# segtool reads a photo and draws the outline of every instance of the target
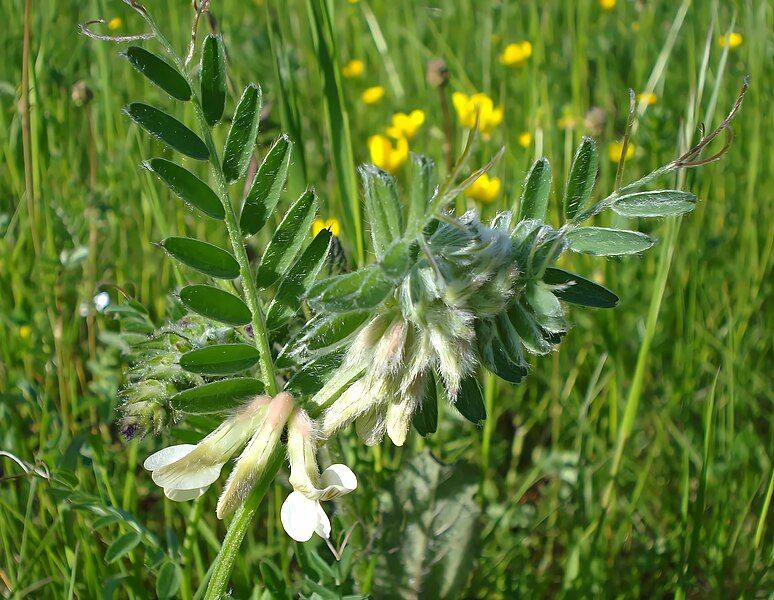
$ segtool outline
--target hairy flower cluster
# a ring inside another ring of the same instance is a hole
[[[120,429],[126,440],[152,432],[156,433],[179,418],[169,405],[168,399],[181,391],[202,384],[205,380],[199,375],[187,371],[180,366],[179,359],[186,352],[212,344],[234,341],[235,334],[233,329],[216,325],[198,315],[189,315],[154,334],[133,348],[137,354],[135,362],[127,374],[127,386],[121,393],[123,399]]]
[[[426,386],[434,384],[433,372],[438,373],[451,403],[457,399],[463,380],[474,372],[479,362],[476,340],[476,323],[503,313],[523,288],[519,256],[520,246],[515,244],[509,232],[510,213],[499,214],[489,226],[481,223],[475,212],[468,212],[460,218],[438,222],[434,231],[426,239],[425,249],[396,292],[397,304],[375,316],[360,331],[349,349],[339,370],[313,400],[321,401],[355,373],[362,374],[327,409],[322,418],[322,434],[327,437],[354,420],[358,434],[369,446],[378,443],[385,433],[399,446],[405,442],[414,414],[424,397]]]

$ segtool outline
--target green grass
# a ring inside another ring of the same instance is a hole
[[[328,451],[343,455],[361,479],[359,491],[339,501],[334,538],[356,523],[350,543],[355,565],[336,590],[384,596],[376,572],[384,489],[422,447],[447,463],[463,459],[480,467],[481,548],[463,597],[771,597],[774,554],[769,509],[773,488],[771,259],[774,242],[772,212],[771,5],[764,2],[685,1],[684,21],[674,24],[680,3],[619,1],[614,11],[603,12],[596,1],[334,1],[330,32],[321,17],[324,1],[240,2],[212,2],[217,25],[224,34],[230,61],[230,108],[244,85],[257,80],[271,109],[259,135],[261,153],[285,130],[298,146],[284,205],[307,184],[316,186],[325,216],[342,220],[341,241],[353,266],[363,259],[359,240],[369,231],[351,194],[351,164],[368,160],[366,138],[386,126],[393,111],[422,108],[428,119],[410,146],[444,164],[442,115],[436,90],[425,84],[426,61],[442,56],[450,70],[450,90],[487,92],[506,109],[504,123],[474,148],[475,163],[484,164],[505,143],[506,153],[493,172],[503,180],[503,195],[483,213],[512,208],[531,160],[544,153],[555,171],[551,207],[556,212],[574,147],[584,132],[583,115],[595,105],[607,116],[598,134],[603,163],[596,193],[613,188],[616,164],[607,159],[607,144],[620,138],[625,127],[628,88],[644,92],[650,83],[658,98],[636,125],[636,157],[626,162],[625,182],[668,161],[698,136],[697,123],[718,124],[748,74],[752,85],[734,127],[735,143],[721,162],[659,183],[691,190],[703,201],[684,219],[634,224],[660,240],[648,254],[618,261],[570,256],[565,265],[604,283],[622,297],[616,311],[569,310],[574,325],[558,354],[533,360],[529,378],[518,387],[486,380],[489,420],[478,430],[443,407],[438,435],[397,448],[386,442],[372,453],[348,430]],[[90,300],[99,289],[136,296],[163,320],[167,293],[190,278],[152,244],[182,231],[225,244],[137,166],[153,146],[119,111],[127,101],[142,99],[167,107],[167,101],[117,56],[119,46],[78,36],[77,24],[92,18],[122,16],[121,34],[142,30],[140,20],[119,1],[70,2],[43,0],[30,2],[29,143],[23,143],[23,1],[1,0],[6,25],[0,35],[0,144],[4,166],[0,177],[0,449],[26,462],[26,468],[0,454],[0,593],[5,597],[96,598],[116,588],[119,597],[145,598],[155,593],[160,555],[183,575],[178,597],[193,598],[216,554],[226,529],[214,516],[215,490],[193,505],[168,503],[139,465],[163,441],[151,438],[124,444],[114,423],[123,365],[112,341],[117,324],[94,311]],[[324,543],[302,550],[285,537],[277,516],[288,482],[280,475],[262,504],[231,576],[235,598],[260,597],[262,561],[272,561],[289,594],[296,593],[308,553],[335,564]],[[190,2],[146,3],[181,53],[190,39]],[[529,39],[534,52],[522,68],[507,69],[497,59],[505,43]],[[328,60],[364,59],[366,70],[359,80],[340,79]],[[139,532],[139,545],[111,563],[105,557],[111,542],[130,532]],[[382,102],[368,107],[358,99],[363,87],[379,84],[388,90]],[[745,37],[742,45],[725,53],[716,39],[732,27]],[[71,101],[72,86],[83,79],[95,95],[86,107]],[[574,129],[560,130],[555,122],[565,114],[578,121]],[[525,149],[515,141],[522,131],[532,132],[535,143]],[[456,131],[455,152],[460,153],[463,131]]]

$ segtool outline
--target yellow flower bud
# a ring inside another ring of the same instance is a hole
[[[508,44],[500,55],[500,63],[506,66],[513,67],[522,66],[526,60],[532,53],[532,44],[528,41],[523,41],[521,42]]]
[[[118,17],[114,17],[108,21],[107,27],[111,31],[115,31],[121,28],[123,24],[122,18]]]
[[[617,1],[618,0],[599,0],[600,7],[604,10],[611,10],[615,8]]]
[[[609,158],[612,162],[617,163],[621,161],[623,149],[623,144],[620,142],[614,142],[609,145],[608,150],[608,154]],[[633,144],[629,143],[627,146],[625,160],[631,159],[634,155],[635,151],[635,148]]]
[[[654,105],[657,101],[657,95],[651,92],[641,93],[636,96],[638,102],[643,103],[647,105]]]
[[[726,35],[720,36],[718,42],[721,47],[725,47],[727,46],[732,49],[737,47],[741,45],[743,41],[743,36],[739,33],[733,32]]]
[[[532,142],[532,135],[529,131],[525,131],[520,133],[518,137],[518,144],[524,148],[528,148]]]

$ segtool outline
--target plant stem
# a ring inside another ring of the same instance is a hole
[[[263,379],[267,392],[274,397],[278,392],[275,367],[271,356],[269,339],[254,277],[251,271],[236,212],[229,196],[227,183],[213,139],[211,128],[207,122],[196,87],[183,62],[170,43],[144,8],[137,8],[174,62],[178,70],[187,80],[192,92],[192,102],[203,137],[210,154],[210,161],[217,185],[217,192],[225,211],[225,222],[234,255],[238,263],[244,296],[252,315],[253,336],[260,355],[260,361]],[[284,447],[278,443],[262,475],[242,505],[236,510],[213,566],[204,597],[205,600],[215,600],[225,596],[229,582],[240,547],[249,526],[268,488],[280,469],[284,455]]]
[[[280,468],[284,457],[284,447],[278,444],[263,473],[245,502],[236,510],[220,549],[212,568],[212,574],[208,582],[204,600],[217,600],[225,596],[226,591],[238,552],[244,537],[258,507]]]

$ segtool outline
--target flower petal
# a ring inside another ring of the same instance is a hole
[[[197,488],[188,490],[183,490],[164,488],[164,492],[166,497],[173,501],[180,502],[196,499],[205,493],[208,488],[206,487]]]
[[[320,496],[320,500],[329,500],[349,493],[357,488],[357,477],[350,468],[342,464],[334,464],[327,468],[323,473],[321,477],[321,483],[323,487]]]
[[[281,508],[281,520],[283,527],[289,536],[296,541],[301,542],[305,542],[309,540],[320,525],[320,513],[321,509],[319,502],[306,498],[303,494],[293,491],[286,499]],[[328,530],[331,526],[328,522]]]
[[[160,450],[151,455],[144,461],[143,466],[146,470],[153,471],[176,461],[190,453],[196,446],[192,444],[180,444],[167,447]]]
[[[189,463],[183,462],[177,462],[154,471],[152,475],[153,482],[161,487],[178,490],[188,490],[209,486],[219,478],[222,467],[226,463],[206,464],[193,461]]]
[[[317,525],[315,528],[315,533],[325,539],[330,538],[331,530],[331,524],[327,515],[319,502],[317,502],[316,510],[317,514]]]

